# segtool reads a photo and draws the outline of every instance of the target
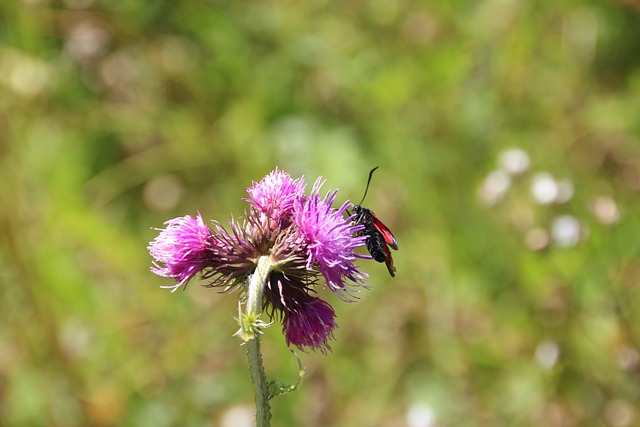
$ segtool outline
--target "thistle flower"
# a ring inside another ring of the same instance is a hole
[[[362,226],[353,224],[350,217],[344,218],[350,203],[345,202],[337,209],[332,207],[338,190],[328,192],[324,197],[320,197],[321,177],[316,180],[310,195],[304,196],[304,178],[293,179],[286,173],[277,169],[247,189],[249,209],[241,223],[232,219],[229,231],[215,221],[213,228],[205,225],[199,212],[196,218],[187,216],[167,221],[167,226],[149,246],[149,252],[155,260],[151,271],[157,275],[174,279],[177,283],[168,287],[174,290],[187,284],[198,272],[209,282],[208,286],[230,288],[246,285],[249,278],[257,273],[258,260],[268,256],[270,266],[263,291],[262,307],[270,316],[281,318],[287,345],[327,352],[336,327],[335,312],[329,303],[313,295],[315,284],[323,277],[327,286],[344,300],[349,300],[358,287],[364,287],[363,280],[366,275],[357,268],[355,249],[364,244],[366,236],[359,236]]]
[[[329,288],[345,300],[350,300],[347,288],[347,283],[352,282],[356,285],[361,285],[365,275],[359,271],[353,261],[358,257],[354,252],[355,248],[363,245],[367,236],[353,236],[365,228],[361,225],[351,225],[349,217],[346,221],[343,216],[350,204],[346,202],[336,210],[331,207],[337,194],[337,190],[328,193],[324,198],[320,198],[319,194],[323,181],[318,177],[309,198],[297,202],[294,209],[293,221],[299,233],[305,241],[307,252],[307,269],[312,269],[316,266],[324,277]]]
[[[285,312],[283,319],[283,331],[285,335],[287,346],[292,344],[300,348],[305,346],[315,350],[319,350],[323,353],[331,349],[327,342],[333,337],[333,331],[337,326],[334,320],[336,316],[334,311],[330,304],[319,298],[313,297],[306,295],[300,302],[300,310]]]
[[[270,218],[272,222],[270,225],[273,229],[277,225],[286,226],[290,223],[290,219],[293,211],[294,204],[299,200],[304,198],[304,177],[294,180],[286,173],[276,169],[266,176],[258,183],[253,183],[252,187],[247,189],[250,198],[244,200],[252,203],[254,209]]]
[[[205,224],[199,211],[196,218],[189,216],[180,217],[164,222],[167,226],[147,248],[154,259],[151,271],[157,275],[175,279],[177,283],[172,286],[161,286],[165,288],[171,288],[173,292],[185,284],[199,272],[206,268],[214,259],[212,255],[214,232]]]

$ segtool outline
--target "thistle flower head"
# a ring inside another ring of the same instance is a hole
[[[362,286],[365,275],[354,263],[357,256],[353,251],[365,243],[366,236],[360,236],[363,226],[352,224],[352,217],[344,218],[350,203],[346,202],[336,209],[332,207],[338,190],[328,192],[324,197],[320,197],[321,177],[316,181],[309,196],[304,196],[304,178],[293,179],[286,173],[277,169],[248,189],[250,208],[243,221],[231,221],[229,232],[217,222],[212,229],[205,225],[199,213],[196,218],[187,216],[167,221],[167,226],[149,246],[150,253],[155,260],[151,271],[158,275],[174,279],[177,283],[169,288],[176,289],[184,285],[199,272],[213,286],[228,289],[243,285],[254,272],[259,258],[269,257],[273,266],[264,289],[263,307],[270,315],[281,317],[287,344],[326,352],[330,348],[328,344],[336,327],[334,309],[325,301],[312,295],[314,286],[322,277],[331,290],[347,301],[357,287]]]
[[[331,305],[322,299],[306,295],[300,302],[300,309],[293,311],[285,311],[283,318],[283,332],[286,339],[287,345],[294,345],[300,348],[307,347],[315,350],[319,350],[324,353],[331,348],[327,342],[333,338],[333,331],[337,326],[335,319],[336,315]]]
[[[212,229],[205,225],[199,211],[196,218],[189,215],[173,219],[165,222],[166,227],[147,248],[154,259],[151,271],[157,275],[174,279],[177,283],[172,286],[163,286],[174,291],[185,284],[199,272],[206,268],[213,261],[212,252],[214,235]]]
[[[344,202],[338,210],[331,208],[338,190],[327,193],[324,198],[320,198],[320,189],[323,183],[320,178],[315,183],[310,196],[304,200],[300,200],[295,204],[293,220],[298,232],[302,236],[307,248],[307,269],[317,268],[324,277],[329,288],[344,299],[348,299],[349,293],[348,284],[350,282],[359,286],[366,275],[358,270],[354,262],[357,257],[353,250],[365,243],[366,236],[358,236],[359,232],[363,230],[363,225],[354,225],[348,220],[343,219],[350,202]]]
[[[304,198],[304,192],[305,186],[303,177],[298,179],[293,179],[285,172],[276,169],[266,176],[259,183],[253,182],[253,184],[247,191],[250,197],[245,200],[250,202],[257,211],[267,216],[273,222],[270,224],[274,229],[276,224],[280,224],[285,226],[289,224],[294,205],[299,199]]]

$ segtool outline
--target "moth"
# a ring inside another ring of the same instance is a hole
[[[398,245],[394,236],[387,226],[377,218],[373,211],[363,207],[361,205],[365,198],[372,178],[373,172],[379,167],[375,167],[370,172],[364,194],[359,204],[354,205],[353,209],[356,223],[364,226],[364,230],[360,231],[360,235],[366,235],[366,245],[369,252],[374,260],[385,263],[391,276],[395,277],[396,269],[393,264],[393,260],[390,249],[398,250]]]

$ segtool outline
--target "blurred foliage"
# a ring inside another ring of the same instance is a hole
[[[383,265],[367,263],[372,288],[355,304],[343,304],[327,291],[321,292],[335,307],[340,325],[330,355],[301,354],[308,375],[297,392],[274,400],[274,426],[631,426],[640,424],[640,226],[637,220],[640,186],[640,3],[636,0],[529,2],[511,0],[461,1],[271,1],[11,0],[0,2],[0,380],[0,424],[8,426],[238,426],[252,409],[252,390],[243,349],[235,337],[236,295],[223,295],[194,283],[184,292],[171,293],[158,288],[167,282],[150,274],[146,246],[165,219],[201,211],[205,217],[223,221],[243,215],[245,188],[276,166],[311,181],[320,174],[345,199],[360,200],[369,168],[380,165],[365,203],[395,232],[401,249],[395,254],[398,275],[390,280]],[[263,346],[268,373],[294,383],[298,370],[277,325],[269,329]]]

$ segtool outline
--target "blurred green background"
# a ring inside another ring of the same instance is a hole
[[[640,186],[640,2],[636,0],[529,2],[513,0],[457,1],[281,1],[4,0],[0,2],[0,426],[243,426],[252,423],[252,390],[244,350],[233,336],[238,298],[193,284],[176,294],[158,287],[169,283],[151,274],[147,245],[165,220],[200,210],[204,217],[224,222],[243,213],[246,188],[277,166],[310,183],[320,174],[328,180],[325,189],[340,188],[339,200],[360,200],[369,169],[378,165],[366,203],[395,233],[401,249],[394,254],[398,275],[392,280],[381,263],[362,262],[372,287],[356,304],[344,304],[326,290],[320,294],[335,306],[339,325],[331,354],[301,353],[307,375],[299,391],[273,401],[273,426],[640,426],[640,228],[637,217]],[[263,344],[268,375],[295,382],[297,367],[276,324],[268,330]]]

